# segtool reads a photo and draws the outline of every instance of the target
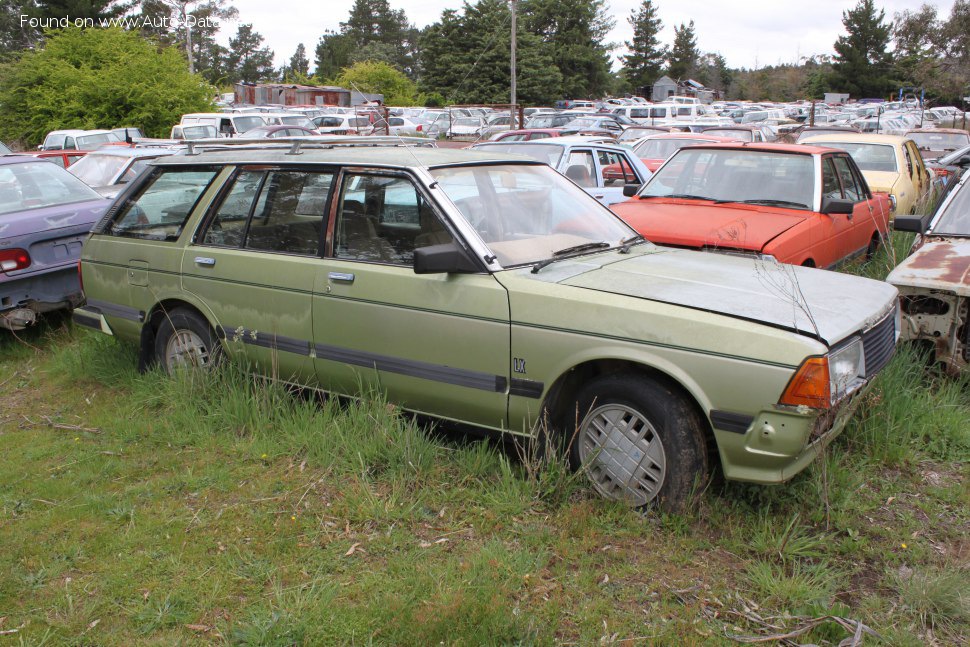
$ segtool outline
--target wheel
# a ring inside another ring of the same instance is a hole
[[[581,389],[577,397],[579,426],[570,444],[571,459],[575,468],[584,470],[596,491],[607,499],[623,501],[637,508],[655,504],[668,511],[678,511],[686,504],[695,490],[703,486],[708,476],[708,459],[702,420],[693,406],[680,394],[662,383],[631,374],[618,374],[597,378]]]
[[[880,237],[878,232],[873,234],[865,253],[865,260],[867,261],[871,260],[876,254],[878,252],[881,241]]]
[[[155,355],[157,363],[168,373],[172,373],[179,368],[199,367],[208,369],[218,363],[221,353],[221,346],[213,331],[204,319],[190,310],[178,309],[165,315],[157,331],[155,338]]]

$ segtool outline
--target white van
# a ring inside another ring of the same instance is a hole
[[[253,128],[267,125],[266,120],[258,113],[191,113],[182,116],[180,126],[209,125],[215,127],[221,137],[231,137],[245,132]]]
[[[615,109],[613,113],[622,114],[637,122],[654,125],[666,124],[679,121],[692,120],[699,118],[709,118],[717,116],[707,105],[698,104],[660,103],[641,107],[627,106]]]

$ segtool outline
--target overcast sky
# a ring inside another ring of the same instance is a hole
[[[838,36],[843,34],[842,13],[856,4],[857,0],[774,0],[767,2],[748,0],[654,0],[663,24],[660,41],[668,45],[673,42],[673,26],[694,20],[698,46],[702,52],[720,52],[730,67],[754,68],[783,63],[796,63],[799,57],[834,53],[832,46]],[[326,29],[339,30],[339,24],[347,19],[354,0],[325,0],[319,3],[309,3],[304,0],[230,0],[239,11],[239,22],[252,24],[275,54],[277,67],[287,62],[301,41],[306,47],[312,70],[315,44]],[[409,20],[419,28],[437,22],[444,8],[461,8],[464,3],[453,0],[390,0],[391,7],[405,11]],[[632,29],[627,21],[633,9],[641,5],[641,0],[607,0],[608,12],[616,22],[608,40],[619,45],[613,56],[625,53],[624,41],[632,40]],[[891,21],[897,12],[916,10],[924,3],[936,6],[941,17],[948,17],[954,0],[878,0],[876,6],[885,10],[887,20]],[[237,24],[222,24],[219,40],[224,43],[236,32]]]

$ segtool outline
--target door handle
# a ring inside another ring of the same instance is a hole
[[[331,281],[343,282],[348,283],[354,283],[355,275],[351,273],[330,272],[328,276]]]
[[[195,257],[195,263],[202,266],[211,267],[216,264],[216,259],[209,257]]]

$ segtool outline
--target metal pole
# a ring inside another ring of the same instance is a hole
[[[515,105],[517,105],[516,86],[516,36],[517,0],[511,0],[511,52],[510,50],[511,62],[510,70],[511,78],[511,99],[512,109],[509,111],[512,116],[512,123],[513,129],[516,125]]]

